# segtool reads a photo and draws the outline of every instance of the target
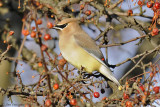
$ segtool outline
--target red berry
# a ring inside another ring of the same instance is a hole
[[[36,5],[39,6],[41,4],[38,2],[36,2]]]
[[[29,35],[29,30],[22,30],[22,34],[25,36]]]
[[[106,59],[103,58],[100,60],[104,61]]]
[[[159,31],[159,29],[157,28],[153,28],[152,33],[151,32],[152,36],[158,35]]]
[[[123,95],[124,100],[125,99],[129,99],[129,95],[124,92]]]
[[[54,15],[52,13],[51,18],[54,18]]]
[[[160,9],[160,3],[158,2],[156,2],[154,6],[155,6],[156,9]]]
[[[82,3],[80,6],[80,10],[84,9],[84,5]]]
[[[152,9],[155,13],[157,10],[155,6],[155,4],[152,8]]]
[[[30,35],[33,39],[34,38],[36,37],[36,32],[34,31],[32,31]]]
[[[46,51],[48,48],[46,45],[42,44],[41,49],[42,51]]]
[[[35,26],[34,27],[33,25],[32,30],[35,30]]]
[[[147,7],[149,8],[153,7],[153,3],[151,2],[147,2]]]
[[[107,98],[108,97],[103,97],[102,100],[106,100]]]
[[[49,29],[53,28],[53,25],[50,21],[49,23],[48,21],[47,26]]]
[[[55,83],[53,86],[53,87],[56,91],[59,87],[59,84]]]
[[[36,22],[36,24],[40,25],[41,23],[42,25],[42,20],[40,19],[39,18]]]
[[[139,87],[144,93],[145,90],[143,86],[144,85],[139,86]]]
[[[132,16],[133,12],[132,10],[128,10],[128,16]]]
[[[44,40],[46,40],[46,41],[51,39],[51,35],[49,34],[45,34],[44,36]]]
[[[145,91],[144,94],[144,95],[149,96],[150,94],[150,92],[149,91]]]
[[[153,72],[151,72],[150,75],[151,79],[154,75]]]
[[[132,102],[130,101],[126,101],[126,107],[132,107]]]
[[[25,104],[25,106],[23,107],[31,107],[31,105],[29,104]]]
[[[77,103],[76,99],[71,99],[70,102],[71,105],[75,106]]]
[[[138,2],[139,7],[140,6],[144,5],[142,4],[144,3],[140,0]]]
[[[159,93],[160,86],[159,88],[159,86],[155,86],[153,89],[153,90],[156,94]]]
[[[67,61],[63,58],[59,60],[58,64],[64,66],[65,65]]]
[[[48,98],[45,102],[45,104],[47,107],[51,106],[51,100],[49,99]]]
[[[85,10],[85,13],[88,17],[91,13],[91,10],[87,10],[86,12]]]
[[[94,92],[94,96],[95,98],[99,98],[100,95],[99,92]]]
[[[14,31],[10,31],[9,34],[10,36],[14,34]]]

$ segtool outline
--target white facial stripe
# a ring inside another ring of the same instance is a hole
[[[62,30],[64,28],[56,27],[56,26],[52,28]]]

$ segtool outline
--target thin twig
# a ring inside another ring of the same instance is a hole
[[[36,18],[34,19],[36,26],[36,32],[38,35],[38,37],[40,48],[42,60],[42,62],[44,66],[47,77],[47,80],[50,93],[52,93],[52,91],[50,79],[50,75],[48,74],[48,70],[45,60],[43,50],[41,49],[42,43],[41,37],[39,35],[39,29],[37,24],[36,23]],[[35,12],[35,14],[36,14],[36,13]],[[37,17],[37,16],[36,15],[36,17]]]
[[[147,35],[142,35],[144,36],[140,36],[129,40],[124,42],[111,44],[105,45],[99,45],[100,48],[103,48],[115,46],[119,46],[129,43],[133,41],[137,41],[135,40],[142,38],[147,37]]]
[[[159,46],[149,52],[150,51],[147,52],[146,50],[145,54],[143,54],[142,58],[133,66],[135,67],[131,67],[133,68],[131,69],[119,80],[121,81],[129,74],[137,67],[146,56],[152,53],[157,50],[159,50],[160,46],[159,44]]]
[[[121,65],[127,62],[132,60],[134,63],[134,59],[138,58],[148,53],[149,54],[159,50],[160,49],[160,45],[157,46],[157,47],[151,50],[147,51],[144,52],[135,56],[131,58],[129,58],[122,62],[118,64],[116,64],[116,67]]]

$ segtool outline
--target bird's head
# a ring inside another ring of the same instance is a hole
[[[68,32],[73,30],[77,28],[78,26],[79,28],[79,20],[75,18],[69,18],[65,19],[60,22],[55,26],[52,28],[58,30],[58,32],[66,32],[67,31]]]

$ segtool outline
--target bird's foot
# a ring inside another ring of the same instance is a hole
[[[113,65],[107,64],[108,67],[115,68],[116,66],[117,65]]]
[[[90,76],[92,75],[85,72],[82,72],[83,78],[84,79],[92,77]]]

